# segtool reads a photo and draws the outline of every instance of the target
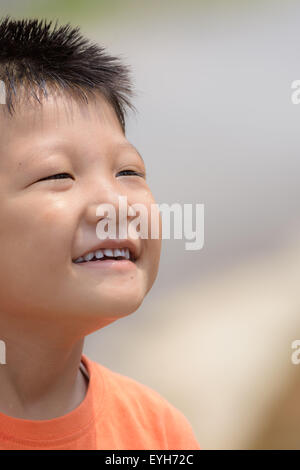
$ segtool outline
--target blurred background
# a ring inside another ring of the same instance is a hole
[[[146,162],[149,184],[158,203],[201,203],[205,205],[205,241],[203,250],[185,251],[185,240],[164,240],[159,274],[153,287],[137,312],[87,337],[84,352],[90,358],[153,388],[184,413],[191,423],[202,449],[300,449],[300,367],[291,362],[291,342],[300,338],[300,290],[299,149],[300,107],[291,103],[291,82],[300,78],[300,5],[298,1],[254,0],[197,0],[102,0],[18,0],[1,0],[0,15],[45,17],[81,26],[83,32],[131,65],[136,97],[134,102],[139,114],[128,114],[127,137],[138,149]]]

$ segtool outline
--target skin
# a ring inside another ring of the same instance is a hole
[[[151,226],[150,209],[155,202],[145,176],[120,174],[127,169],[145,174],[145,165],[135,149],[131,147],[123,132],[112,107],[100,96],[86,104],[80,104],[68,98],[51,94],[42,104],[20,105],[13,117],[0,114],[0,206],[1,224],[0,237],[1,253],[0,276],[0,339],[6,342],[6,365],[0,365],[0,412],[16,418],[39,420],[51,419],[66,414],[78,406],[85,397],[88,385],[79,369],[85,336],[137,310],[156,279],[161,251],[161,221],[159,216],[159,239],[135,239],[140,255],[133,269],[121,272],[115,270],[89,269],[76,265],[72,261],[100,241],[96,233],[96,226],[101,217],[96,215],[96,207],[103,202],[113,204],[118,215],[119,202],[118,196],[127,196],[127,204],[142,203],[147,207],[149,230]],[[72,177],[39,181],[43,178],[60,173],[69,173]]]

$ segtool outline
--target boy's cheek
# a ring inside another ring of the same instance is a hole
[[[158,273],[160,260],[161,250],[161,239],[149,239],[144,247],[144,254],[145,258],[144,259],[143,266],[146,272],[147,281],[146,294],[150,290],[156,279]]]

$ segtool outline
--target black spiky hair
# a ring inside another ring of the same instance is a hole
[[[33,19],[14,20],[7,16],[0,20],[0,80],[4,81],[6,96],[6,106],[11,116],[15,109],[14,104],[18,96],[18,91],[21,87],[27,96],[33,96],[39,103],[41,96],[48,97],[47,88],[59,90],[88,102],[88,96],[95,96],[95,92],[100,92],[112,106],[125,134],[125,116],[127,107],[134,111],[136,110],[130,100],[134,94],[132,88],[129,67],[121,62],[119,57],[109,55],[103,47],[91,42],[81,35],[79,27],[74,28],[69,24],[58,26],[57,22],[52,27],[52,21]]]

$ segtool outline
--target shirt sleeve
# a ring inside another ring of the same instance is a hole
[[[165,418],[168,447],[169,450],[200,450],[200,447],[195,436],[191,425],[187,419],[182,412],[169,403],[165,411]]]

